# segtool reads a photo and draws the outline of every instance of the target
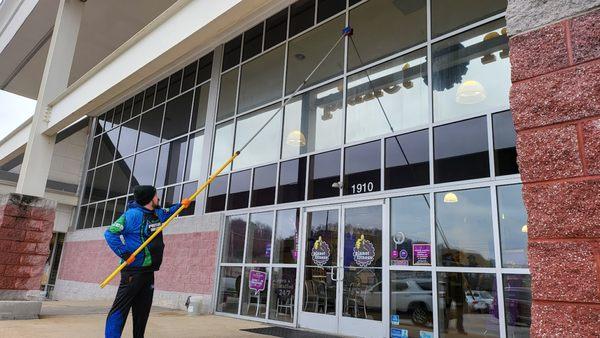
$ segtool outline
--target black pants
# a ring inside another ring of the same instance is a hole
[[[115,300],[107,317],[105,329],[105,337],[110,338],[121,336],[130,308],[132,310],[133,324],[133,337],[140,338],[144,336],[145,329],[152,303],[154,288],[154,272],[130,272],[126,271],[121,273],[121,279]]]

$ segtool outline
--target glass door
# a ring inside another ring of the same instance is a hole
[[[381,201],[307,209],[304,218],[304,231],[301,297],[298,321],[299,326],[320,331],[356,336],[382,337],[386,334],[383,322],[385,305],[389,301],[384,296],[388,292],[387,274],[383,268],[382,249],[384,228],[383,205]]]

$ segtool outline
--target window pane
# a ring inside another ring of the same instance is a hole
[[[420,131],[388,138],[385,141],[385,189],[395,189],[429,184],[429,143],[427,130]]]
[[[182,194],[181,198],[184,199],[184,198],[188,198],[197,190],[198,186],[198,182],[191,182],[183,185],[182,190]],[[195,200],[191,202],[189,207],[183,210],[180,214],[180,216],[182,216],[193,215],[195,210],[196,200]]]
[[[342,122],[343,116],[342,101],[342,81],[337,82],[315,89],[297,96],[289,102],[285,108],[284,129],[282,144],[282,158],[295,156],[306,153],[335,147],[342,143]]]
[[[225,209],[225,205],[227,190],[228,176],[224,175],[215,178],[208,188],[208,196],[206,202],[206,213],[210,212],[221,211]]]
[[[212,71],[212,66],[213,52],[210,52],[210,53],[206,55],[199,59],[198,64],[197,84],[199,84],[209,79],[210,79]]]
[[[244,252],[244,245],[246,229],[246,214],[238,216],[230,216],[226,218],[224,234],[222,257],[221,263],[242,263]]]
[[[205,126],[207,110],[210,83],[207,83],[195,89],[194,104],[192,113],[191,130],[194,130],[202,128]]]
[[[313,199],[329,197],[339,196],[339,189],[332,187],[332,184],[340,181],[340,150],[337,150],[311,156],[310,160],[308,192],[308,199]]]
[[[454,337],[459,334],[480,337],[499,337],[499,324],[495,308],[497,302],[496,283],[494,274],[439,272],[437,276],[438,307],[439,333],[440,337]]]
[[[85,192],[83,200],[80,202],[83,204],[88,203],[90,199],[90,195],[92,191],[92,187],[94,174],[94,170],[91,170],[87,172],[87,174],[85,184]]]
[[[298,87],[331,48],[340,37],[344,26],[344,16],[340,16],[290,41],[288,53],[286,81],[286,93],[290,94],[295,91]],[[312,85],[339,74],[343,71],[343,43],[340,43],[318,69],[305,86]]]
[[[318,0],[317,13],[317,22],[320,22],[344,10],[346,6],[345,1],[333,0]]]
[[[270,308],[269,319],[293,323],[294,318],[295,300],[296,272],[296,268],[291,268],[273,267],[272,270],[270,304]]]
[[[132,111],[132,116],[136,116],[140,114],[142,110],[144,97],[144,93],[143,92],[137,94],[134,99]]]
[[[96,162],[98,157],[99,148],[102,136],[98,136],[93,139],[92,149],[91,151],[88,169],[94,168],[96,166]]]
[[[117,107],[115,107],[113,118],[113,127],[115,127],[119,125],[122,121],[122,116],[123,104],[119,104]]]
[[[427,33],[427,23],[426,0],[399,1],[382,0],[384,1],[369,1],[351,10],[349,16],[349,24],[355,30],[348,47],[348,68],[352,69],[426,41]],[[376,22],[380,24],[372,24]]]
[[[507,4],[507,0],[434,0],[431,5],[432,27],[432,38],[468,25],[502,12],[506,9]]]
[[[128,156],[134,153],[136,148],[140,118],[135,118],[122,125],[120,129],[120,137],[118,147],[119,156],[118,154],[116,158]]]
[[[368,143],[350,147],[345,149],[344,166],[344,179],[343,181],[344,195],[358,194],[376,191],[380,191],[381,169],[381,147],[380,140]]]
[[[263,23],[263,22],[244,32],[242,62],[254,56],[259,54],[262,50]]]
[[[103,225],[108,225],[112,224],[114,220],[113,216],[115,205],[115,200],[111,200],[106,202],[106,205],[104,210]]]
[[[97,168],[95,172],[94,180],[93,184],[93,188],[90,201],[93,202],[100,201],[106,199],[107,194],[108,192],[110,175],[111,175],[111,164],[101,167]]]
[[[154,145],[158,144],[160,140],[160,134],[162,121],[163,117],[164,105],[161,105],[146,113],[141,117],[140,132],[137,149],[139,150],[147,148]]]
[[[237,314],[238,312],[240,290],[242,275],[242,267],[221,267],[216,311],[221,312]]]
[[[527,244],[528,236],[527,215],[522,196],[522,184],[516,184],[518,185],[500,186],[497,189],[498,206],[502,262],[503,267],[508,268],[528,268]]]
[[[93,204],[88,206],[88,210],[86,216],[85,224],[85,228],[92,228],[94,223],[94,217],[96,208],[96,204]]]
[[[106,130],[106,122],[108,118],[108,114],[109,114],[108,112],[103,114],[99,116],[98,117],[98,122],[103,132],[104,131]]]
[[[499,20],[436,43],[432,46],[433,64],[432,63],[434,117],[436,121],[451,119],[470,114],[478,114],[509,109],[510,65],[508,57],[508,38],[506,33],[504,20]]]
[[[155,101],[155,105],[162,103],[166,100],[168,87],[169,83],[169,79],[168,77],[158,82],[156,89]]]
[[[91,226],[92,227],[100,227],[104,225],[103,222],[104,210],[105,206],[105,202],[102,202],[97,205],[97,206],[95,215],[94,220]]]
[[[241,155],[234,160],[233,167],[234,169],[247,167],[276,160],[279,156],[279,151],[277,144],[281,137],[281,114],[277,114],[261,132],[251,142]],[[236,148],[242,147],[267,121],[279,108],[279,104],[277,104],[243,116],[237,119],[237,123],[235,137],[235,144]]]
[[[139,153],[135,156],[135,161],[133,174],[131,179],[130,190],[134,187],[140,185],[152,185],[154,180],[154,176],[157,158],[158,148],[155,148]]]
[[[351,142],[374,136],[414,127],[428,123],[428,87],[424,80],[427,75],[426,50],[422,49],[413,53],[406,55],[352,76],[348,80],[346,135],[346,142]]]
[[[183,71],[182,85],[181,92],[184,92],[193,87],[194,87],[196,81],[196,77],[197,63],[195,60],[194,62],[185,67]]]
[[[491,205],[489,188],[481,188],[468,190],[442,192],[435,194],[436,210],[436,240],[438,265],[447,266],[495,267],[493,240]]]
[[[163,144],[160,148],[160,152],[156,177],[155,185],[159,187],[179,182],[181,182],[183,178],[184,165],[187,148],[187,137],[183,137],[166,144]]]
[[[191,108],[192,108],[193,92],[190,91],[168,102],[166,106],[165,113],[162,140],[168,140],[184,134],[188,132],[189,128]]]
[[[223,58],[222,71],[224,71],[240,63],[240,59],[241,45],[242,39],[242,35],[240,35],[235,38],[224,44],[224,54]]]
[[[114,219],[116,220],[119,217],[125,212],[126,202],[126,198],[120,198],[116,200],[115,209]]]
[[[218,104],[217,121],[233,116],[235,112],[235,108],[237,88],[238,76],[239,68],[235,68],[221,76],[221,80]]]
[[[145,90],[144,94],[144,98],[143,111],[145,111],[153,107],[154,105],[154,98],[156,87],[156,85],[153,85]]]
[[[315,0],[301,0],[296,2],[291,5],[290,22],[290,29],[289,36],[291,37],[301,32],[310,27],[314,24]]]
[[[168,207],[180,202],[181,200],[181,185],[176,185],[178,186],[172,186],[165,189],[165,193],[163,201],[163,206]]]
[[[415,265],[430,266],[432,261],[431,253],[430,218],[430,205],[428,195],[415,195],[411,196],[394,198],[391,201],[390,247],[390,265],[412,266]]]
[[[442,126],[434,128],[434,165],[435,183],[439,183],[485,177],[489,177],[489,159],[487,134],[486,117],[481,117]]]
[[[110,109],[105,115],[105,121],[104,130],[106,131],[112,129],[113,125],[112,122],[114,109]]]
[[[202,155],[203,141],[204,137],[203,132],[199,132],[191,135],[190,138],[187,153],[187,160],[184,178],[184,180],[196,179],[200,178],[201,162],[203,160]]]
[[[131,112],[133,103],[133,98],[129,98],[124,104],[123,109],[123,116],[122,120],[124,121],[128,120],[131,116]]]
[[[506,323],[507,337],[529,337],[529,331],[531,324],[531,307],[532,303],[531,286],[531,278],[529,275],[513,274],[507,274],[503,276],[505,317]]]
[[[501,175],[518,174],[519,170],[517,162],[516,143],[516,134],[513,123],[511,110],[506,112],[494,114],[492,117],[493,127],[494,151],[494,157],[495,171],[496,175]]]
[[[271,240],[273,228],[273,212],[264,212],[262,213],[256,213],[250,214],[250,221],[248,227],[248,231],[246,247],[246,259],[245,263],[270,263],[271,247]]]
[[[169,99],[174,97],[180,93],[182,76],[182,70],[179,70],[171,75],[169,81],[169,88],[168,97]],[[159,103],[155,101],[155,104]]]
[[[230,210],[249,207],[248,206],[251,174],[251,170],[241,171],[243,172],[231,173],[231,179],[228,200],[228,205],[227,209]]]
[[[408,331],[406,337],[424,337],[421,332],[428,333],[429,337],[433,337],[433,305],[431,272],[403,271],[390,271],[390,286],[391,294],[390,303],[391,327],[392,337],[394,332],[404,332]]]
[[[278,203],[284,203],[304,200],[305,196],[306,162],[306,157],[287,161],[281,163],[280,172],[278,196]]]
[[[100,152],[97,165],[101,165],[111,161],[114,159],[115,154],[119,136],[119,128],[115,128],[106,133],[102,135],[102,145],[100,148]]]
[[[280,263],[293,264],[297,263],[298,256],[299,209],[290,209],[277,211],[276,220],[276,226],[274,242],[273,257],[273,263]]]
[[[244,272],[244,286],[242,289],[242,294],[241,315],[254,317],[265,318],[266,316],[267,286],[269,282],[268,273],[264,267],[245,267]]]
[[[251,202],[251,206],[261,206],[274,204],[275,200],[275,191],[277,171],[277,164],[273,164],[271,165],[265,166],[254,169],[254,174],[252,191]]]
[[[265,104],[281,97],[282,93],[285,47],[283,45],[275,49],[256,58],[242,66],[242,70],[240,83],[239,104],[238,112],[240,113]]]
[[[266,19],[265,35],[265,39],[264,46],[265,50],[270,48],[285,40],[287,32],[287,21],[288,13],[287,8]]]
[[[76,229],[84,229],[85,225],[85,221],[87,210],[87,206],[82,206],[80,209],[78,217]]]
[[[120,196],[127,195],[128,191],[130,177],[133,169],[133,164],[134,160],[133,156],[114,162],[112,172],[112,176],[110,185],[110,189],[109,198]]]
[[[214,145],[212,157],[212,166],[211,173],[214,173],[220,167],[230,158],[233,153],[233,134],[234,130],[232,121],[225,123],[221,124],[216,127]],[[228,166],[222,173],[226,173],[230,170]]]

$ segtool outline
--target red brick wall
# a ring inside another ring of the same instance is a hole
[[[164,237],[165,249],[161,270],[156,274],[155,290],[196,293],[201,294],[211,294],[213,285],[218,242],[218,231],[168,235]],[[58,279],[91,283],[99,283],[118,266],[118,259],[108,247],[104,240],[96,240],[92,241],[83,241],[65,242]],[[111,285],[118,285],[119,277],[112,280]]]
[[[524,186],[523,193],[528,214],[529,256],[533,299],[531,336],[592,337],[600,332],[600,59],[600,9],[590,13],[512,37],[509,41],[513,83],[510,99],[517,136],[518,161]]]

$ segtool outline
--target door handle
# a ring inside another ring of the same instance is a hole
[[[343,281],[344,274],[343,273],[343,267],[339,266],[334,266],[336,267],[330,267],[332,272],[331,280],[336,282],[339,281]],[[336,272],[337,277],[336,278],[332,277],[334,276],[334,269]],[[340,272],[339,268],[340,270],[341,268],[341,274]],[[340,277],[341,275],[341,279]]]
[[[336,266],[334,267],[330,267],[331,271],[331,280],[337,282],[338,280],[338,278],[334,278],[334,273],[335,275],[334,271],[336,271],[338,267]]]

